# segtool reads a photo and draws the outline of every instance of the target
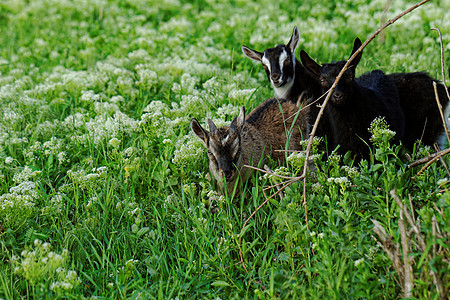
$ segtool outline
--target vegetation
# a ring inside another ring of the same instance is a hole
[[[408,168],[410,162],[435,151],[417,144],[407,160],[401,147],[390,144],[393,133],[381,119],[372,123],[373,141],[371,159],[355,166],[350,157],[315,151],[316,170],[306,181],[308,224],[302,202],[303,183],[297,181],[285,189],[283,198],[275,196],[252,217],[242,232],[243,224],[274,190],[262,190],[280,179],[260,173],[251,180],[245,197],[234,199],[217,195],[208,179],[207,155],[199,139],[190,132],[189,123],[194,116],[204,125],[209,117],[219,126],[230,122],[244,105],[248,112],[273,93],[261,67],[241,55],[241,44],[260,50],[287,42],[295,25],[301,30],[300,49],[305,49],[318,63],[346,59],[356,35],[364,40],[385,21],[415,3],[405,1],[368,0],[322,1],[293,1],[151,0],[41,1],[7,0],[0,2],[0,194],[0,298],[76,298],[176,298],[401,298],[401,279],[387,253],[378,244],[371,219],[376,220],[396,244],[401,242],[399,226],[400,209],[390,193],[392,189],[413,212],[428,248],[412,247],[414,286],[412,296],[419,298],[439,298],[430,270],[439,274],[448,293],[450,281],[449,253],[450,207],[448,156],[419,173],[421,166]],[[392,25],[366,48],[357,75],[377,68],[389,73],[425,71],[440,79],[440,51],[437,33],[429,28],[436,27],[442,31],[446,56],[445,66],[449,67],[450,1],[431,1]],[[302,154],[291,154],[287,166],[269,165],[278,174],[294,175],[303,165]]]

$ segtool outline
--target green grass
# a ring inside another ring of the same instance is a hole
[[[209,117],[218,125],[231,121],[243,105],[248,112],[273,94],[261,67],[243,56],[240,49],[243,44],[259,51],[287,41],[295,24],[300,28],[300,46],[319,62],[345,59],[349,56],[355,35],[365,40],[385,21],[413,4],[406,1],[393,1],[384,17],[383,11],[388,1],[301,1],[209,1],[158,0],[122,1],[11,1],[0,2],[0,232],[0,298],[92,298],[208,298],[401,298],[402,292],[392,262],[375,241],[371,219],[379,221],[396,242],[400,240],[397,222],[399,210],[389,193],[394,188],[406,204],[411,201],[428,242],[442,247],[434,260],[414,249],[415,298],[434,298],[439,297],[427,269],[437,270],[448,280],[450,266],[442,260],[448,253],[448,239],[433,239],[431,217],[437,214],[441,232],[449,232],[450,193],[446,191],[448,175],[442,164],[436,162],[417,177],[420,167],[408,169],[398,149],[385,141],[373,147],[375,158],[356,167],[348,157],[331,156],[317,163],[317,172],[309,177],[307,184],[308,229],[302,204],[302,182],[287,187],[283,200],[276,196],[258,211],[241,233],[244,222],[265,199],[263,188],[275,179],[256,175],[248,186],[247,198],[230,199],[211,192],[206,151],[188,128],[192,116],[204,123]],[[430,27],[442,30],[446,52],[445,65],[449,67],[450,7],[447,1],[432,1],[391,26],[365,49],[357,74],[379,68],[387,73],[425,71],[440,79],[440,53],[437,35]],[[420,148],[413,151],[412,160],[424,156],[431,150]],[[210,201],[219,208],[214,215],[208,208]],[[292,163],[287,171],[292,175],[298,166]],[[240,250],[243,256],[248,274],[240,262]]]

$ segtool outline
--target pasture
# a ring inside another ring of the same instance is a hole
[[[259,173],[250,180],[245,195],[233,199],[218,195],[209,179],[208,156],[202,143],[190,130],[189,123],[194,117],[204,126],[210,117],[218,127],[230,123],[243,105],[248,112],[274,94],[262,66],[245,57],[240,50],[243,44],[260,51],[288,41],[295,25],[300,29],[300,40],[296,55],[302,49],[322,63],[347,59],[356,36],[364,41],[389,19],[416,3],[404,0],[285,1],[163,0],[45,0],[41,1],[4,0],[0,4],[0,299],[206,299],[401,298],[403,278],[377,240],[372,220],[376,220],[392,238],[393,245],[403,243],[400,217],[404,217],[390,191],[394,190],[413,216],[426,245],[424,250],[412,242],[408,256],[416,298],[437,299],[450,289],[449,261],[450,203],[448,155],[423,170],[407,165],[436,151],[418,144],[407,154],[391,143],[392,133],[382,120],[372,123],[371,157],[357,165],[346,155],[327,154],[313,146],[316,169],[306,180],[307,217],[303,205],[303,181],[294,182],[283,191],[283,197],[274,196],[243,224],[276,189],[264,189],[281,179]],[[445,74],[449,84],[450,50],[450,1],[432,0],[394,23],[366,47],[355,76],[377,68],[387,73],[424,71],[442,81],[439,36],[431,27],[439,28],[443,35]],[[291,154],[287,165],[268,164],[278,175],[295,176],[303,168],[303,153]],[[436,276],[443,281],[436,286]]]

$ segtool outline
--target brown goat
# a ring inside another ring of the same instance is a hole
[[[306,133],[306,128],[304,116],[301,111],[299,116],[294,115],[299,111],[297,105],[286,100],[272,98],[267,100],[254,109],[246,118],[245,109],[241,108],[239,116],[232,121],[231,125],[217,128],[211,120],[208,120],[210,132],[203,128],[194,117],[191,121],[191,129],[203,142],[208,151],[210,172],[217,181],[220,193],[231,195],[237,183],[238,194],[242,192],[243,186],[252,173],[250,169],[242,167],[245,165],[262,166],[265,156],[269,156],[276,161],[284,161],[286,154],[280,150],[300,150],[300,142]],[[226,191],[224,182],[226,182]]]

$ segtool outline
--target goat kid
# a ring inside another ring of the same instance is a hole
[[[287,44],[280,44],[273,48],[266,49],[262,52],[256,51],[242,45],[242,50],[245,56],[262,64],[266,72],[268,78],[274,90],[274,95],[278,98],[284,98],[295,103],[299,102],[303,107],[314,101],[322,95],[321,87],[315,79],[314,75],[301,64],[295,57],[295,51],[298,46],[300,37],[299,31],[297,26],[295,26],[291,37]],[[320,109],[319,105],[323,102],[321,101],[316,104],[313,104],[307,108],[306,119],[307,131],[309,134]],[[316,134],[318,136],[324,136],[324,132],[329,132],[330,126],[325,119],[321,119]]]
[[[314,96],[320,92],[320,86],[315,82],[313,75],[295,58],[295,51],[298,46],[300,35],[297,26],[295,26],[291,37],[287,44],[280,44],[273,48],[266,49],[262,52],[255,51],[246,46],[242,46],[242,51],[244,55],[253,60],[261,63],[265,70],[268,78],[274,90],[274,96],[278,98],[283,98],[291,101],[295,103],[299,100],[299,96],[305,91]]]
[[[284,161],[285,153],[277,150],[300,150],[300,142],[306,130],[302,119],[304,115],[294,116],[298,111],[298,106],[286,100],[271,98],[259,105],[246,118],[244,107],[241,108],[239,116],[232,121],[231,125],[218,128],[209,118],[208,122],[210,132],[203,128],[194,117],[191,121],[190,126],[192,130],[203,142],[208,152],[210,172],[217,181],[219,188],[219,193],[231,196],[236,184],[238,184],[237,190],[239,195],[242,191],[244,184],[250,176],[251,170],[242,166],[246,165],[257,166],[262,164],[266,155],[277,161]]]
[[[369,144],[371,135],[368,130],[371,122],[378,117],[384,117],[391,129],[396,132],[395,140],[402,140],[404,136],[405,123],[396,85],[379,70],[372,71],[355,79],[355,70],[362,56],[362,51],[352,62],[351,66],[347,69],[330,97],[330,101],[326,108],[326,115],[331,125],[331,130],[328,134],[333,136],[333,147],[340,145],[339,152],[343,154],[350,151],[359,158],[369,158]],[[323,93],[328,91],[347,61],[341,61],[320,65],[310,58],[306,52],[302,50],[300,54],[302,63],[316,76],[317,81],[321,84]],[[361,45],[361,41],[356,37],[351,56],[356,52]]]

